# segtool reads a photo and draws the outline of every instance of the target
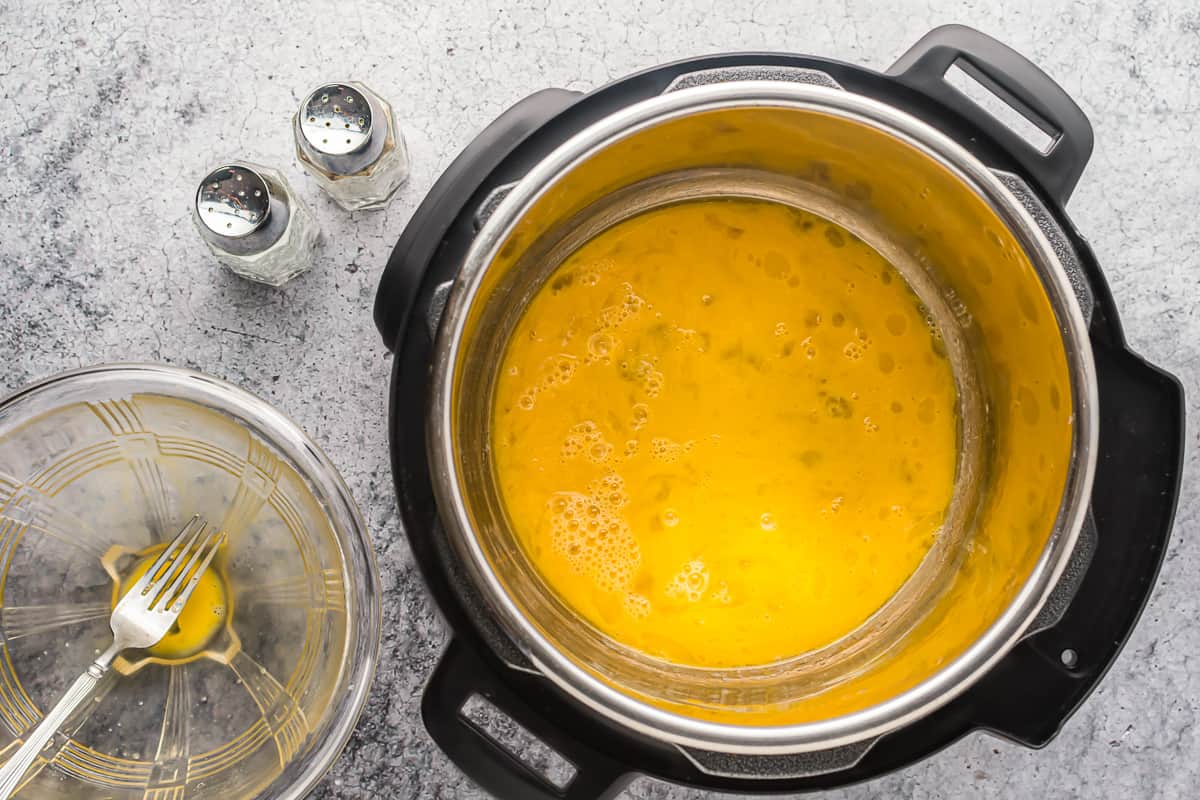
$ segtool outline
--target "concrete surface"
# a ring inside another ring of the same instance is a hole
[[[1133,347],[1184,380],[1193,424],[1198,393],[1200,240],[1196,120],[1200,119],[1200,12],[1194,2],[1103,2],[896,0],[885,7],[863,0],[836,3],[621,0],[495,2],[83,2],[75,0],[0,0],[0,391],[61,370],[103,361],[162,360],[215,374],[259,394],[298,420],[341,467],[370,524],[387,593],[382,661],[368,707],[348,750],[316,797],[477,797],[480,793],[435,749],[418,720],[419,693],[445,639],[398,524],[389,474],[384,415],[390,363],[369,316],[378,277],[391,247],[425,190],[471,136],[517,98],[547,85],[586,89],[642,67],[693,54],[760,48],[810,52],[883,69],[929,27],[953,21],[974,25],[1014,45],[1056,78],[1083,106],[1096,126],[1096,153],[1069,210],[1105,265]],[[977,735],[902,773],[828,795],[833,798],[904,797],[1193,797],[1200,782],[1200,673],[1193,655],[1200,650],[1197,461],[1192,447],[1174,538],[1154,598],[1132,640],[1100,688],[1051,745],[1039,753]],[[327,235],[317,268],[279,291],[249,285],[222,270],[207,255],[188,216],[188,201],[205,167],[233,155],[281,166],[315,208]],[[306,87],[343,76],[366,80],[399,108],[415,166],[411,181],[383,213],[343,214],[296,168],[287,121]],[[628,789],[628,797],[681,800],[697,794],[641,778]]]

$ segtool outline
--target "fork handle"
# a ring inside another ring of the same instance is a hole
[[[100,680],[108,670],[111,658],[103,664],[100,657],[75,681],[66,693],[37,726],[12,757],[0,767],[0,800],[8,800],[17,790],[27,770],[66,719],[84,702],[90,697]]]

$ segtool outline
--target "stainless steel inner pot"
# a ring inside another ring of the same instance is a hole
[[[700,749],[749,754],[793,753],[828,749],[874,738],[935,710],[969,686],[1025,634],[1067,563],[1084,519],[1095,465],[1097,391],[1086,325],[1064,269],[1037,224],[1001,179],[948,137],[894,107],[835,88],[775,81],[748,81],[684,88],[628,107],[577,134],[530,171],[497,206],[480,231],[452,288],[436,343],[428,444],[437,498],[448,535],[500,625],[538,670],[569,694],[618,723],[655,738]],[[654,207],[695,198],[734,196],[765,198],[815,212],[849,229],[893,263],[921,298],[943,339],[959,388],[959,462],[955,496],[938,542],[907,583],[859,629],[821,649],[775,663],[719,670],[676,665],[646,656],[606,636],[558,600],[529,562],[509,526],[494,482],[489,447],[493,379],[510,331],[532,294],[572,250],[616,222]]]

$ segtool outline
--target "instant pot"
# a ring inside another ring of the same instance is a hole
[[[754,53],[702,57],[653,68],[587,94],[549,89],[523,99],[482,132],[447,169],[413,217],[393,251],[377,294],[375,321],[394,358],[390,413],[392,465],[402,517],[416,560],[454,634],[422,697],[423,718],[432,737],[464,772],[500,798],[610,798],[637,774],[717,790],[752,792],[804,791],[863,780],[921,759],[973,730],[986,730],[1034,748],[1047,743],[1098,682],[1121,648],[1148,597],[1164,553],[1178,494],[1184,425],[1180,384],[1129,351],[1095,255],[1063,211],[1092,151],[1092,129],[1077,105],[1040,70],[1009,48],[968,27],[946,26],[925,36],[885,73],[808,56]],[[817,213],[858,235],[901,270],[945,335],[960,394],[960,469],[942,550],[857,632],[820,651],[763,667],[718,671],[675,667],[624,650],[566,609],[538,578],[508,530],[491,478],[487,439],[491,376],[515,318],[552,268],[588,238],[644,210],[702,197],[766,198]],[[463,710],[478,695],[569,761],[574,773],[560,781],[533,770]],[[946,82],[951,66],[975,79],[1053,138],[1040,150]]]

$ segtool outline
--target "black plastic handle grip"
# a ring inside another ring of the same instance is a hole
[[[1027,639],[981,681],[987,701],[979,705],[974,723],[1036,748],[1047,744],[1093,689],[1117,657],[1133,629],[1155,585],[1172,530],[1183,467],[1185,447],[1185,402],[1179,380],[1147,363],[1125,348],[1094,341],[1093,350],[1102,393],[1099,439],[1101,443],[1091,506],[1097,529],[1097,548],[1072,602],[1058,624]]]
[[[1061,205],[1065,204],[1078,182],[1093,150],[1094,138],[1092,127],[1085,114],[1063,89],[1029,60],[1002,43],[974,29],[960,25],[946,25],[933,30],[918,41],[887,71],[898,81],[951,108],[980,128],[1005,148],[1041,187]],[[955,64],[1055,139],[1048,152],[1041,152],[1009,127],[944,80],[947,70]]]
[[[422,718],[428,733],[457,767],[486,791],[503,800],[608,800],[620,793],[630,778],[627,767],[570,738],[561,724],[554,722],[503,683],[480,657],[458,639],[452,639],[430,679],[422,697]],[[482,697],[571,762],[577,772],[563,788],[556,786],[524,763],[462,714],[463,707],[475,694]]]

